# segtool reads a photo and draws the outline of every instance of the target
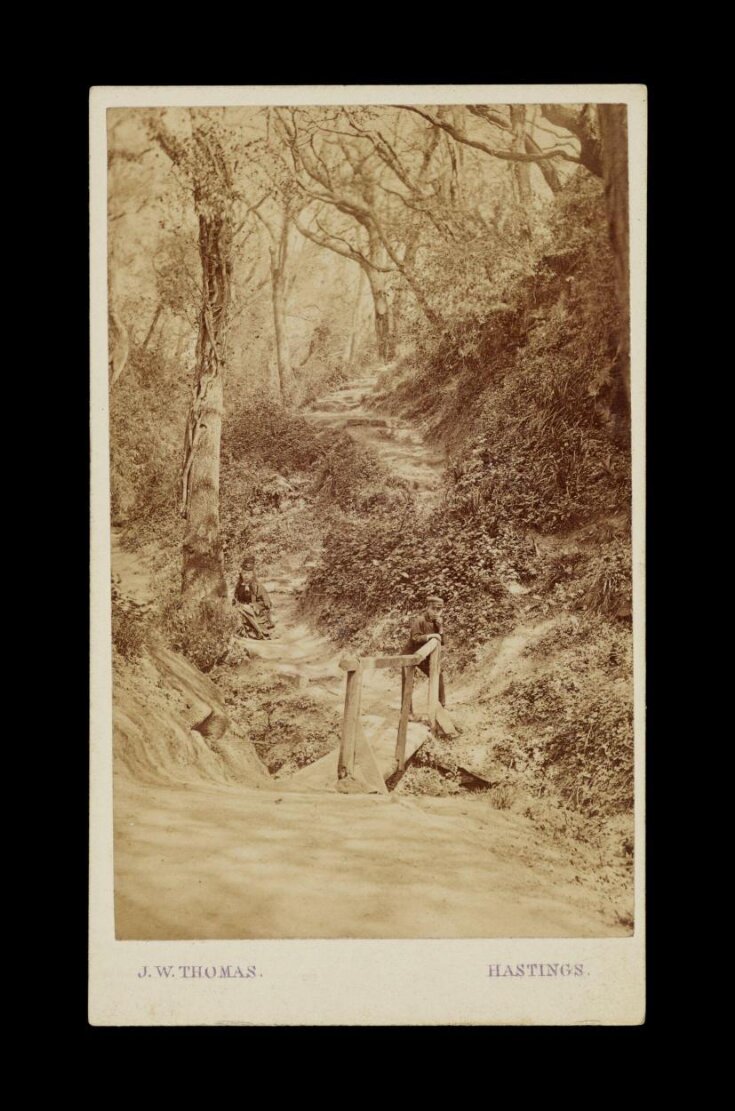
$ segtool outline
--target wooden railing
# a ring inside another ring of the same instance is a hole
[[[395,752],[398,771],[403,771],[406,759],[405,755],[408,722],[411,707],[415,668],[429,657],[429,721],[431,728],[435,728],[439,695],[439,683],[441,663],[441,643],[438,636],[429,640],[415,654],[378,657],[344,657],[339,665],[346,673],[346,689],[338,767],[338,777],[342,779],[354,773],[356,745],[358,736],[363,678],[366,672],[386,668],[401,668],[405,678]]]

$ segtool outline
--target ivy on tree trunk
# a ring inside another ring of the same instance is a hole
[[[220,213],[199,215],[199,245],[203,285],[197,344],[195,377],[187,422],[182,477],[182,512],[186,520],[183,548],[182,592],[189,602],[227,597],[220,531],[219,506],[220,447],[224,404],[223,383],[231,278],[231,226],[226,214]]]

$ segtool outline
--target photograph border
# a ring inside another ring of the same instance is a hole
[[[549,85],[145,86],[93,87],[90,96],[90,411],[91,415],[90,714],[90,797],[89,1022],[98,1026],[263,1025],[640,1025],[645,1012],[645,539],[647,89],[642,85]],[[112,805],[112,664],[110,596],[110,491],[107,335],[107,182],[106,109],[119,107],[311,104],[482,103],[625,103],[628,107],[629,161],[633,536],[634,733],[635,737],[635,930],[630,938],[533,939],[283,940],[119,941],[115,940]],[[251,981],[139,981],[136,973],[141,964],[256,965],[260,974]],[[554,961],[585,965],[584,977],[535,981],[488,977],[488,965]]]

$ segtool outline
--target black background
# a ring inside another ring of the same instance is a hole
[[[189,52],[178,67],[171,58],[183,56],[167,38],[154,50],[145,29],[138,27],[126,62],[111,63],[101,48],[84,81],[61,76],[43,107],[59,120],[50,145],[38,152],[39,211],[47,210],[60,244],[49,241],[54,297],[61,304],[58,323],[45,322],[56,340],[47,368],[50,395],[60,395],[46,407],[52,436],[40,446],[50,466],[45,472],[40,577],[61,562],[65,567],[60,610],[46,627],[68,673],[58,702],[40,701],[44,753],[54,804],[59,805],[57,773],[65,785],[58,819],[59,845],[51,838],[48,876],[39,878],[41,903],[51,914],[42,918],[38,951],[63,962],[64,974],[38,986],[50,1033],[106,1057],[109,1050],[121,1091],[144,1062],[160,1062],[169,1083],[217,1085],[232,1079],[243,1099],[291,1071],[296,1055],[303,1063],[298,1089],[304,1099],[343,1096],[394,1099],[393,1068],[417,1096],[422,1083],[447,1078],[454,1099],[468,1098],[470,1086],[492,1100],[498,1083],[510,1078],[518,1098],[527,1098],[536,1073],[549,1097],[570,1095],[587,1063],[603,1066],[590,1095],[617,1091],[632,1099],[633,1061],[626,1055],[671,1017],[664,986],[674,975],[664,936],[684,930],[684,922],[662,923],[659,899],[665,885],[671,820],[661,818],[660,804],[669,794],[672,737],[664,738],[663,679],[671,694],[672,665],[662,655],[671,603],[664,552],[672,516],[671,457],[661,445],[672,425],[670,391],[663,391],[671,364],[661,352],[671,333],[671,304],[663,288],[672,198],[659,182],[669,178],[672,124],[667,107],[677,85],[658,74],[638,36],[637,62],[632,56],[629,24],[620,49],[604,34],[583,23],[595,47],[576,48],[564,25],[511,13],[510,28],[501,28],[494,15],[477,23],[469,10],[457,9],[458,27],[440,26],[426,10],[427,46],[412,31],[401,44],[393,36],[366,51],[371,61],[359,59],[363,19],[378,29],[387,14],[376,8],[357,13],[341,8],[342,23],[332,45],[324,42],[319,12],[301,12],[320,45],[311,47],[294,31],[285,57],[276,41],[285,12],[263,27],[245,21],[240,62],[218,61],[204,74]],[[90,86],[119,84],[501,84],[592,83],[647,84],[649,104],[648,420],[647,649],[647,928],[649,933],[647,1018],[643,1027],[529,1028],[93,1028],[87,1022],[88,637],[89,367],[88,322],[88,98]],[[542,56],[534,60],[527,47],[535,25]],[[610,1038],[626,1053],[625,1062],[609,1058]],[[271,1048],[275,1055],[275,1075],[259,1057]],[[197,1038],[196,1056],[179,1055],[191,1038]],[[330,1083],[344,1065],[346,1088]],[[692,914],[699,909],[696,889],[690,898]],[[49,946],[49,931],[59,935],[58,945]],[[603,61],[598,43],[612,47]],[[191,20],[188,32],[197,39],[197,23]],[[364,1034],[371,1045],[356,1052]]]

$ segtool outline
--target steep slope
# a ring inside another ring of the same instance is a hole
[[[163,647],[150,647],[139,659],[116,670],[113,705],[114,753],[117,774],[146,783],[239,783],[254,786],[268,784],[268,773],[249,741],[234,730],[220,693],[214,685],[182,656]]]

